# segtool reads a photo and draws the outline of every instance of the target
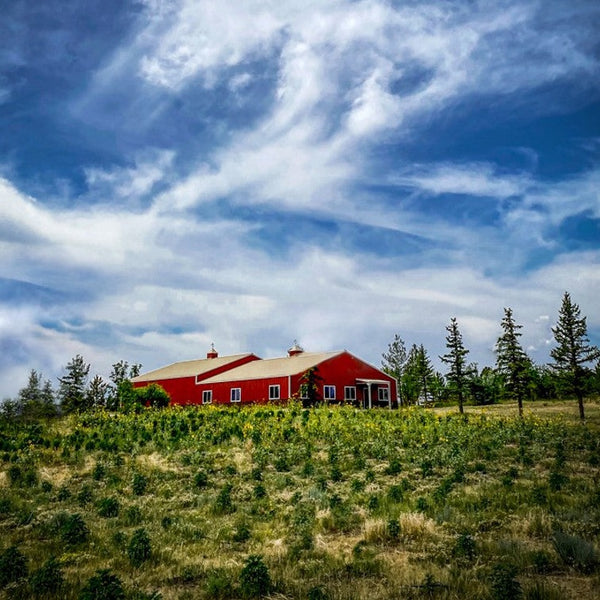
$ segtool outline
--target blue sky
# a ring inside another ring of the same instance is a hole
[[[444,351],[445,325],[456,316],[471,358],[482,366],[491,363],[504,307],[510,306],[523,329],[523,342],[536,362],[548,362],[552,328],[565,289],[580,305],[594,343],[600,342],[600,5],[591,1],[392,2],[342,0],[216,3],[199,0],[37,2],[1,2],[0,64],[0,397],[15,395],[32,367],[54,379],[71,357],[80,352],[105,377],[118,359],[143,363],[145,369],[204,355],[213,341],[221,354],[252,351],[263,357],[279,356],[297,339],[306,349],[318,351],[344,348],[376,364],[396,332],[409,344],[423,342],[434,359]]]

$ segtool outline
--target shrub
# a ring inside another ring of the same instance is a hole
[[[64,580],[59,563],[55,557],[51,557],[36,571],[30,576],[29,583],[32,592],[36,597],[56,594],[61,589],[64,584]]]
[[[504,563],[500,563],[493,566],[491,577],[491,591],[493,600],[519,600],[522,596],[522,591],[520,583],[516,579],[517,572],[516,568],[512,565]]]
[[[103,479],[104,478],[106,474],[106,470],[103,464],[98,462],[95,466],[92,472],[92,476],[94,480],[99,481]]]
[[[134,494],[138,496],[144,495],[146,491],[148,482],[147,478],[143,475],[139,473],[136,473],[133,478],[132,485],[132,489]]]
[[[117,499],[113,497],[107,497],[100,500],[97,505],[97,510],[100,517],[108,518],[117,517],[120,509],[120,505]]]
[[[549,486],[552,491],[559,491],[567,484],[569,480],[567,476],[557,471],[552,471],[549,476]]]
[[[61,513],[57,518],[57,522],[60,538],[66,544],[73,546],[86,542],[89,536],[89,531],[81,515],[77,513],[71,514]]]
[[[97,570],[95,575],[90,578],[79,594],[79,600],[125,600],[125,594],[122,583],[119,578],[107,569]]]
[[[568,534],[561,532],[556,532],[553,537],[553,544],[555,549],[564,563],[573,567],[582,573],[589,574],[593,572],[597,566],[599,559],[597,551],[593,544],[578,536]]]
[[[271,579],[268,568],[263,561],[262,557],[258,555],[250,555],[246,561],[240,575],[240,590],[244,598],[259,598],[269,593],[271,589]]]
[[[387,532],[388,538],[395,541],[399,539],[401,532],[401,528],[399,523],[397,519],[390,519],[387,524]]]
[[[142,521],[142,514],[140,508],[134,505],[127,508],[125,515],[125,519],[127,524],[131,526],[139,525]]]
[[[58,501],[64,501],[68,500],[71,496],[71,492],[67,486],[64,485],[60,487],[58,491],[57,496]]]
[[[475,542],[472,536],[466,533],[461,533],[456,540],[453,552],[453,555],[456,557],[463,558],[469,561],[473,560],[475,553],[476,549]]]
[[[384,472],[388,475],[395,475],[399,474],[402,470],[402,465],[398,457],[394,457],[389,463]]]
[[[135,531],[127,547],[127,554],[131,564],[135,567],[139,567],[151,557],[151,545],[149,535],[143,527]]]
[[[0,589],[5,587],[9,584],[27,576],[27,560],[24,555],[20,552],[16,546],[11,546],[0,555]]]
[[[307,600],[329,600],[329,596],[323,588],[319,586],[314,586],[308,590],[307,595]]]
[[[232,503],[231,494],[233,487],[232,485],[228,483],[222,488],[217,497],[214,504],[214,509],[215,513],[220,514],[228,514],[234,512],[235,508]]]
[[[206,472],[202,470],[200,470],[195,474],[194,479],[194,486],[199,489],[202,488],[206,487],[208,483],[208,477]]]
[[[77,500],[80,506],[84,506],[92,502],[93,498],[93,494],[91,489],[86,484],[80,491],[77,496]]]
[[[237,528],[233,536],[233,540],[236,542],[241,543],[245,542],[250,539],[251,535],[251,531],[246,523],[241,523]]]

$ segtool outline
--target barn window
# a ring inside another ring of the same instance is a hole
[[[336,386],[332,385],[325,385],[323,389],[324,392],[323,395],[325,401],[331,400],[335,400],[336,398]]]
[[[205,404],[211,404],[212,402],[212,390],[204,390],[202,393],[202,403]]]
[[[356,399],[356,387],[354,386],[345,386],[344,391],[344,397],[345,401],[355,401]]]
[[[270,385],[269,388],[269,400],[279,400],[280,398],[280,386],[278,385]]]
[[[378,400],[381,401],[385,401],[387,402],[389,398],[389,391],[387,387],[379,387],[378,390]]]
[[[241,400],[241,388],[231,388],[230,391],[230,402],[234,403],[236,402],[240,402]]]
[[[299,395],[300,399],[304,399],[302,400],[308,399],[308,384],[304,383],[300,385],[299,391]]]

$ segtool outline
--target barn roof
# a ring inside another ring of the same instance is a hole
[[[261,379],[275,377],[282,377],[299,374],[335,356],[342,354],[345,351],[332,351],[334,352],[316,353],[303,352],[292,356],[280,358],[258,360],[247,363],[208,378],[203,380],[201,384],[223,383],[223,382],[247,380]]]
[[[132,379],[132,383],[196,376],[219,368],[225,366],[242,358],[249,357],[254,355],[249,353],[235,355],[178,362],[140,375]]]

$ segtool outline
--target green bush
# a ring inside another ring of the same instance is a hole
[[[146,477],[140,473],[136,473],[133,478],[132,485],[132,490],[135,495],[140,496],[144,495],[147,489],[148,481]]]
[[[103,464],[99,462],[97,462],[92,472],[92,476],[95,481],[100,481],[104,478],[106,474],[106,470]]]
[[[490,579],[491,587],[491,592],[493,600],[519,600],[522,596],[522,589],[520,584],[516,578],[517,573],[517,569],[512,565],[504,563],[500,563],[493,566]]]
[[[259,598],[269,593],[272,587],[270,574],[268,568],[263,561],[262,557],[258,555],[250,555],[246,561],[240,575],[240,590],[244,598]]]
[[[143,527],[135,531],[127,547],[127,554],[131,564],[135,567],[139,567],[151,557],[151,545],[149,535]]]
[[[59,562],[54,557],[50,557],[37,571],[33,572],[29,580],[29,584],[32,592],[36,597],[44,597],[50,595],[56,595],[64,585],[64,579]]]
[[[99,500],[97,506],[98,515],[105,518],[110,518],[117,517],[119,513],[120,507],[120,503],[116,498],[112,497],[107,497]]]
[[[208,485],[208,476],[206,472],[202,470],[200,470],[195,474],[194,479],[194,486],[199,489],[204,488]]]
[[[4,588],[10,583],[15,582],[27,576],[27,558],[20,552],[16,546],[11,546],[4,551],[0,556],[0,589]]]
[[[231,484],[227,483],[221,490],[218,495],[215,501],[214,506],[214,512],[217,514],[228,514],[234,512],[235,508],[232,501],[231,495],[233,487]]]
[[[95,575],[90,578],[87,583],[78,595],[79,600],[125,600],[125,592],[122,584],[119,578],[107,569],[97,570]]]
[[[77,513],[74,514],[62,513],[57,516],[56,523],[60,538],[64,543],[73,546],[86,542],[89,536],[89,530],[81,515]]]

